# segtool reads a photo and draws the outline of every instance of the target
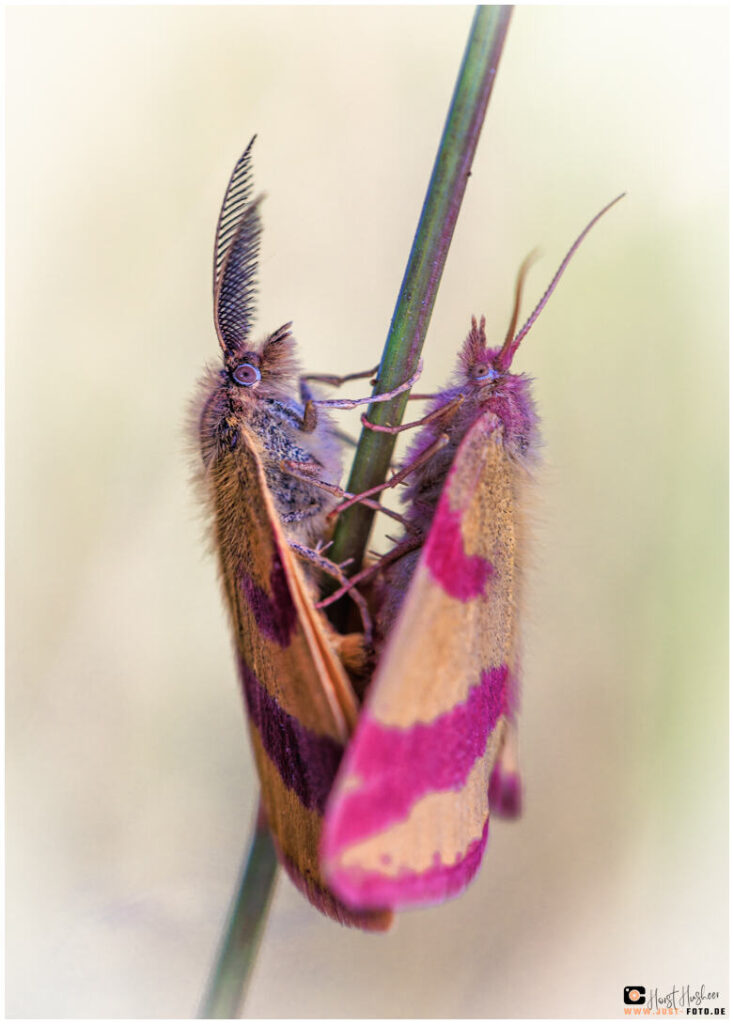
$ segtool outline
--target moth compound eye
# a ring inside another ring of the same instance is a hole
[[[237,365],[232,373],[233,378],[235,382],[246,387],[250,387],[259,382],[261,378],[261,374],[258,368],[251,364],[243,362]]]
[[[471,371],[472,378],[477,381],[487,381],[494,380],[498,375],[496,370],[490,365],[481,363],[474,366]]]

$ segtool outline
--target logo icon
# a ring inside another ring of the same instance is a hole
[[[625,1004],[632,1005],[637,1005],[645,1001],[646,990],[644,986],[626,986],[623,991],[623,999]]]

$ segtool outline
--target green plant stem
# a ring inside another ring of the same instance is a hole
[[[260,806],[247,858],[230,910],[227,927],[211,974],[199,1014],[199,1019],[230,1019],[237,1016],[258,951],[277,872],[277,861],[272,839],[263,810]]]
[[[511,6],[479,6],[476,10],[422,211],[384,349],[374,395],[396,387],[416,371],[449,247],[463,197],[501,54],[512,10]],[[359,493],[384,482],[395,445],[395,436],[363,428],[348,484],[348,491]],[[339,563],[351,558],[350,574],[360,568],[373,521],[374,511],[358,503],[340,516],[329,557]],[[384,425],[401,424],[408,397],[403,393],[392,401],[371,406],[367,414],[371,422]]]

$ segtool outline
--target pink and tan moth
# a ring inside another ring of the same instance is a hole
[[[209,369],[201,383],[195,430],[201,454],[199,482],[210,519],[266,814],[281,860],[296,884],[320,910],[343,923],[377,931],[388,927],[391,914],[382,910],[355,911],[343,905],[323,881],[318,855],[324,809],[344,748],[357,719],[357,702],[344,665],[358,659],[361,637],[338,637],[314,606],[315,578],[292,552],[306,553],[325,536],[327,515],[339,499],[321,484],[338,480],[341,468],[338,444],[329,421],[313,401],[296,399],[297,362],[289,323],[254,345],[252,341],[256,265],[260,233],[259,200],[251,201],[251,143],[234,168],[224,199],[217,228],[214,261],[214,320],[223,358],[220,366]],[[321,569],[329,565],[317,549],[314,560]]]
[[[487,842],[490,811],[511,817],[519,814],[521,797],[516,761],[514,729],[520,668],[519,621],[526,550],[526,500],[539,445],[538,423],[528,378],[509,370],[519,345],[531,328],[584,237],[621,195],[596,215],[573,244],[534,311],[516,334],[522,288],[529,261],[519,271],[511,323],[502,346],[488,347],[484,320],[473,322],[460,353],[456,384],[437,395],[403,467],[415,466],[405,495],[408,532],[381,562],[382,577],[377,587],[379,660],[356,731],[343,762],[329,802],[322,844],[323,871],[333,889],[349,906],[400,908],[437,902],[460,893],[477,872]]]

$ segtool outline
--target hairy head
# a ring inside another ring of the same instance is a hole
[[[300,369],[296,355],[296,344],[288,323],[279,328],[265,339],[259,347],[242,346],[226,353],[224,363],[231,384],[244,398],[249,394],[252,398],[269,397],[292,393]]]

